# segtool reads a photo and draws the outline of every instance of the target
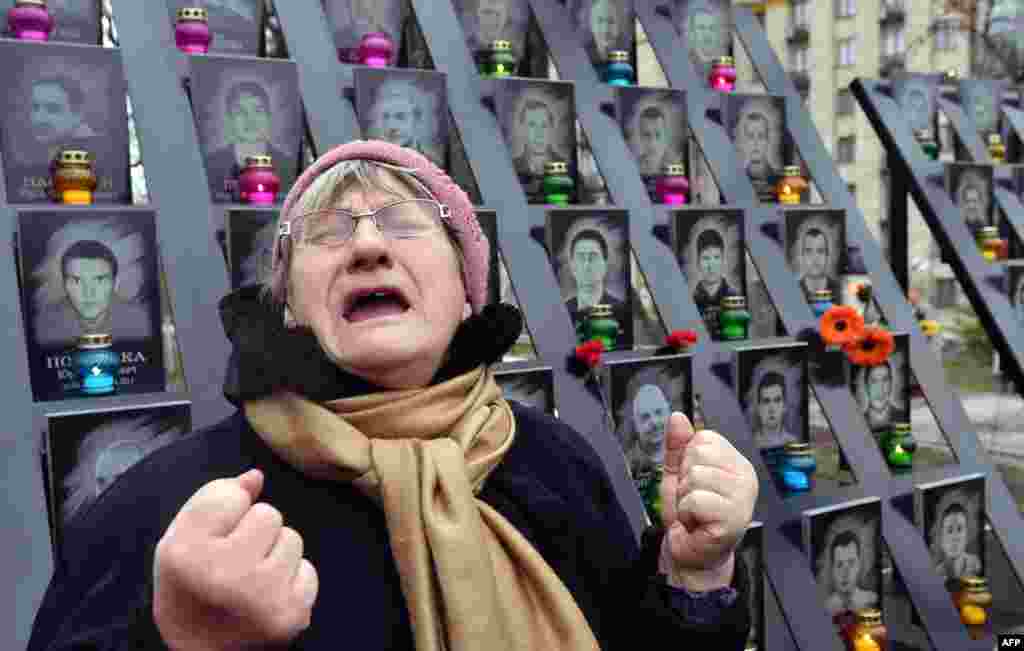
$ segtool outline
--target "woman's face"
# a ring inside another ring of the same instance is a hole
[[[947,558],[957,558],[966,551],[967,525],[966,517],[960,512],[949,514],[944,518],[940,532],[942,549]]]
[[[391,239],[381,234],[370,219],[360,219],[350,239],[336,248],[296,247],[289,275],[288,301],[297,323],[310,326],[328,357],[340,367],[385,388],[409,388],[427,385],[439,368],[458,325],[469,312],[456,251],[440,224],[436,231],[411,239]],[[401,197],[377,190],[365,191],[356,187],[345,192],[335,206],[357,213],[367,212],[413,195],[407,192]],[[380,287],[399,293],[402,300],[368,309],[350,309],[355,295]],[[389,186],[396,187],[398,180],[390,179]],[[416,210],[415,203],[406,209]]]

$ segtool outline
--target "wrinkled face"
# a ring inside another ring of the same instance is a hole
[[[30,120],[33,134],[38,141],[48,145],[57,144],[72,135],[81,124],[81,116],[72,109],[68,96],[63,87],[56,83],[38,83],[32,87]]]
[[[708,62],[725,53],[723,45],[723,37],[721,23],[715,15],[706,11],[697,11],[691,17],[689,23],[689,45],[698,55],[702,62]]]
[[[533,108],[524,112],[523,123],[526,130],[526,146],[530,155],[542,155],[546,152],[551,139],[552,123],[547,110],[543,108]]]
[[[801,247],[802,263],[803,268],[809,277],[819,278],[827,274],[826,273],[828,262],[828,243],[826,237],[822,235],[806,235],[803,239],[803,246]]]
[[[832,574],[833,584],[835,591],[845,595],[851,595],[855,590],[860,568],[859,550],[857,544],[852,542],[848,544],[835,547],[833,553]]]
[[[477,11],[481,42],[487,43],[502,38],[508,14],[508,8],[504,0],[479,0]]]
[[[97,497],[122,474],[142,458],[143,452],[140,447],[132,443],[119,442],[109,446],[101,452],[97,459],[95,468],[96,490]]]
[[[702,282],[708,285],[715,285],[722,279],[723,254],[722,249],[714,246],[710,246],[703,249],[699,255],[698,264]]]
[[[641,168],[642,174],[658,174],[669,143],[669,135],[666,121],[662,116],[653,119],[641,118],[638,122],[634,145]]]
[[[633,411],[634,427],[638,435],[638,442],[645,453],[654,454],[661,448],[664,437],[665,429],[670,412],[670,406],[661,389],[656,385],[647,384],[640,387],[637,392],[633,402]]]
[[[740,125],[736,140],[736,147],[749,177],[753,179],[766,179],[770,172],[769,161],[769,152],[770,142],[768,121],[762,116],[751,116]]]
[[[112,266],[107,260],[100,258],[72,258],[68,262],[64,277],[64,288],[70,302],[81,318],[92,321],[97,319],[109,311],[116,284]]]
[[[370,219],[360,219],[349,241],[332,248],[305,247],[294,249],[289,276],[288,301],[297,323],[311,327],[326,355],[342,368],[387,388],[407,388],[427,385],[437,370],[468,305],[456,251],[442,228],[417,238],[391,239],[381,234]],[[365,191],[355,186],[344,193],[335,207],[359,213],[373,210],[403,198],[413,198],[405,189],[401,198],[381,191]],[[397,290],[404,301],[376,301],[353,312],[349,304],[358,291],[382,287]],[[400,182],[392,177],[387,184],[397,186]],[[377,172],[389,176],[391,171],[381,170]],[[413,205],[407,209],[423,210]]]
[[[257,144],[270,142],[271,119],[268,108],[261,98],[248,93],[241,93],[237,101],[230,109],[227,117],[228,123],[234,135],[234,144]]]
[[[607,263],[601,247],[597,241],[592,239],[581,239],[576,242],[572,252],[571,263],[571,271],[576,281],[578,291],[585,293],[594,293],[603,288],[604,279],[607,273]]]
[[[957,512],[947,514],[943,520],[940,532],[942,550],[947,558],[957,558],[963,554],[966,550],[967,538],[967,522],[966,517],[963,513]]]
[[[768,431],[779,431],[782,427],[782,420],[785,408],[784,391],[780,385],[774,384],[761,387],[759,391],[758,405],[757,406],[759,419],[762,429]]]
[[[388,142],[402,146],[409,146],[413,144],[415,132],[414,105],[409,99],[401,97],[390,97],[379,100],[372,109],[372,124],[376,136]]]
[[[590,14],[590,25],[597,51],[603,56],[615,47],[620,37],[622,27],[615,9],[609,0],[596,0],[592,6]]]
[[[887,405],[890,397],[892,383],[887,366],[883,364],[870,368],[867,375],[866,386],[868,399],[871,406],[877,409],[882,409]]]

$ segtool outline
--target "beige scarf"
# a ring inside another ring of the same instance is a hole
[[[268,398],[244,403],[245,416],[258,434],[288,462],[310,476],[352,482],[384,508],[393,553],[408,606],[417,651],[594,651],[599,647],[588,624],[567,588],[535,549],[501,514],[476,497],[489,474],[497,467],[515,437],[514,416],[490,370],[483,366],[445,382],[421,389],[375,393],[318,404],[292,393],[277,393]]]

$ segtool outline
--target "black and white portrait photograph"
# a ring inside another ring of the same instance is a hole
[[[833,299],[834,303],[853,307],[863,317],[865,325],[880,325],[883,321],[882,311],[871,289],[870,274],[844,274],[840,279],[842,293],[838,300]]]
[[[827,611],[834,621],[859,609],[870,608],[882,609],[881,589],[881,560],[883,543],[881,533],[881,503],[878,497],[868,497],[841,504],[804,511],[802,520],[804,543]]]
[[[954,582],[964,576],[985,576],[984,530],[986,502],[984,475],[979,473],[915,486],[914,497],[915,524],[923,533],[932,558],[932,564],[937,574],[945,580]]]
[[[54,201],[51,164],[63,149],[82,149],[92,154],[98,184],[93,196],[94,203],[128,203],[131,199],[129,184],[128,137],[124,74],[119,50],[79,45],[0,40],[0,83],[7,89],[5,109],[2,114],[2,142],[8,201],[12,203],[49,203]]]
[[[564,82],[505,78],[498,84],[495,99],[498,119],[516,171],[530,202],[544,203],[542,184],[545,162],[554,161],[567,163],[569,175],[576,179],[577,161],[577,145],[572,84]]]
[[[1024,328],[1024,262],[1020,261],[1010,261],[1006,266],[1010,301],[1019,324]]]
[[[634,43],[635,12],[633,0],[569,0],[568,5],[571,10],[571,17],[577,36],[587,52],[593,64],[599,66],[605,64],[611,51],[625,51],[629,53],[635,69]]]
[[[1002,92],[1002,84],[994,80],[980,79],[960,79],[959,85],[960,104],[963,111],[972,122],[979,134],[999,133],[1001,126],[1000,104]]]
[[[961,217],[973,235],[982,227],[994,225],[993,212],[993,170],[991,165],[985,165],[965,163],[948,163],[946,167],[946,187],[954,204],[959,208]]]
[[[674,212],[672,219],[674,247],[681,268],[686,278],[695,303],[713,339],[719,339],[719,318],[722,298],[732,295],[746,295],[745,282],[746,261],[743,240],[742,211],[718,209],[688,209]]]
[[[580,329],[589,309],[597,305],[609,305],[620,328],[616,349],[631,349],[633,344],[632,292],[628,216],[624,210],[584,211],[570,209],[547,211],[547,245],[565,304],[575,327]]]
[[[732,55],[732,29],[731,8],[729,0],[676,0],[673,10],[673,20],[676,29],[689,53],[689,58],[702,79],[707,77],[714,61],[717,57]]]
[[[372,33],[385,33],[392,39],[396,52],[401,42],[401,34],[407,3],[402,0],[322,0],[325,13],[334,35],[334,42],[341,60],[347,63],[358,63],[357,55],[360,42],[364,35]]]
[[[747,570],[748,588],[748,612],[750,617],[751,627],[748,635],[746,647],[747,651],[763,649],[765,609],[764,602],[765,584],[762,540],[763,534],[763,524],[755,520],[750,523],[738,548],[738,554],[742,557]]]
[[[475,213],[480,226],[490,245],[490,259],[488,275],[488,303],[501,303],[502,295],[502,281],[500,251],[498,243],[497,222],[497,213],[493,210],[477,209]]]
[[[55,25],[49,39],[50,42],[66,42],[96,45],[100,43],[100,13],[99,0],[47,0],[47,8],[54,20]]]
[[[899,106],[912,131],[925,130],[932,134],[933,128],[933,120],[935,113],[935,86],[933,80],[926,75],[906,74],[894,79],[892,87],[893,98]]]
[[[656,180],[662,173],[663,166],[670,164],[686,164],[688,132],[686,114],[685,91],[634,87],[617,87],[617,115],[626,140],[653,201],[657,199]]]
[[[799,209],[784,211],[786,229],[787,261],[792,271],[797,277],[805,297],[810,301],[816,291],[827,289],[831,291],[833,302],[838,302],[842,296],[839,278],[845,269],[846,253],[845,213],[840,210],[811,210]]]
[[[737,352],[737,371],[740,402],[750,425],[758,449],[778,448],[789,442],[804,442],[808,440],[807,359],[806,347],[803,343],[752,347]]]
[[[625,454],[634,479],[664,465],[664,439],[669,416],[674,411],[679,411],[692,418],[693,412],[690,356],[683,354],[644,359],[611,361],[604,364],[603,388],[606,392],[616,435]]]
[[[296,178],[302,139],[302,114],[295,63],[281,60],[245,60],[234,58],[208,56],[191,58],[192,101],[212,199],[216,203],[239,203],[239,177],[249,156],[270,155],[282,190],[279,201]]]
[[[209,53],[225,53],[254,56],[259,55],[260,38],[263,21],[264,0],[168,0],[172,26],[175,22],[177,10],[184,7],[201,7],[207,10],[209,27],[213,37],[209,49]]]
[[[48,453],[45,482],[52,506],[51,525],[55,549],[60,550],[62,546],[62,530],[75,516],[85,511],[124,473],[151,453],[186,435],[191,429],[189,403],[183,402],[146,408],[111,411],[89,411],[48,415],[46,441]]]
[[[448,134],[448,110],[446,90],[446,75],[440,72],[421,70],[403,70],[362,67],[354,70],[357,115],[366,138],[381,140],[419,151],[442,169],[447,168]]]
[[[787,142],[785,119],[785,98],[762,95],[742,95],[730,94],[725,97],[725,123],[729,138],[733,142],[739,162],[762,200],[775,201],[775,185],[786,164]]]
[[[888,359],[875,366],[867,367],[850,365],[850,374],[851,388],[870,429],[874,432],[880,433],[889,431],[894,423],[910,423],[910,389],[909,336],[905,334],[894,335],[895,349]]]
[[[508,40],[518,61],[523,58],[530,13],[528,0],[454,0],[454,6],[465,34],[471,52],[476,53],[489,49],[495,40]]]
[[[506,400],[518,402],[526,406],[532,407],[550,414],[555,414],[554,389],[553,375],[550,367],[532,365],[528,363],[523,364],[511,364],[495,368],[495,380],[502,389]]]
[[[151,211],[139,210],[113,214],[101,211],[20,212],[18,230],[23,300],[33,392],[37,400],[63,399],[79,387],[70,362],[80,336],[87,334],[111,334],[113,348],[122,358],[118,390],[125,392],[161,391],[164,387],[161,329],[161,307],[158,282],[155,216]]]
[[[258,283],[268,275],[271,261],[272,250],[276,234],[275,230],[277,211],[263,210],[228,210],[226,214],[226,235],[231,284],[234,289]]]

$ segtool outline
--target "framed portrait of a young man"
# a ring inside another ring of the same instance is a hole
[[[524,58],[527,32],[529,23],[530,11],[528,0],[454,0],[454,6],[466,37],[467,45],[474,54],[487,51],[496,40],[507,40],[512,48],[513,54],[519,62]]]
[[[496,113],[516,172],[530,203],[545,203],[542,187],[545,162],[565,162],[570,177],[577,179],[578,162],[573,85],[569,82],[512,78],[503,78],[498,82],[495,98]]]
[[[277,210],[239,209],[226,211],[226,239],[231,285],[235,289],[261,282],[269,272],[273,246],[276,236]]]
[[[546,241],[554,270],[557,276],[563,300],[578,334],[582,334],[584,322],[592,308],[599,305],[609,306],[614,320],[618,323],[619,331],[615,349],[622,350],[632,349],[634,343],[633,320],[633,298],[628,221],[628,213],[623,210],[594,210],[569,208],[549,210],[547,214]]]
[[[803,542],[826,609],[838,629],[854,620],[856,609],[876,608],[884,612],[881,588],[881,574],[883,541],[881,530],[881,503],[878,497],[867,497],[849,502],[804,511],[802,517]]]
[[[212,200],[216,203],[239,203],[239,177],[245,166],[247,156],[269,155],[282,189],[279,200],[295,180],[298,170],[302,140],[302,116],[296,67],[293,62],[282,60],[258,59],[247,60],[233,57],[206,56],[191,58],[191,78],[192,102]]]
[[[502,388],[505,398],[542,411],[552,415],[556,414],[553,373],[550,367],[528,361],[526,362],[505,362],[495,367],[495,380]]]
[[[123,474],[154,452],[183,437],[191,430],[189,402],[171,402],[149,407],[102,411],[92,410],[47,414],[47,427],[44,440],[47,453],[47,463],[44,469],[44,482],[51,507],[50,522],[55,557],[61,559],[65,542],[63,533],[68,523],[85,511]]]
[[[662,175],[664,166],[671,164],[682,164],[687,169],[687,147],[689,130],[686,115],[685,91],[667,89],[632,87],[616,87],[617,105],[616,114],[629,148],[633,155],[652,201],[657,201],[656,184],[657,178]]]
[[[1001,105],[1002,96],[1007,84],[1002,81],[990,79],[960,79],[959,84],[959,97],[961,108],[980,138],[987,146],[989,134],[1002,134],[1003,127]],[[964,149],[958,138],[956,156],[957,160],[967,160],[971,158]]]
[[[258,56],[260,46],[264,15],[264,2],[260,0],[167,0],[172,26],[176,21],[176,14],[179,9],[186,7],[201,7],[206,9],[208,16],[208,23],[213,36],[209,49],[209,53],[219,53],[254,56]]]
[[[987,506],[984,475],[979,472],[969,475],[916,485],[914,489],[914,511],[915,523],[922,533],[932,558],[932,563],[937,574],[950,585],[956,585],[963,576],[985,576],[985,515]]]
[[[719,317],[723,297],[735,295],[746,296],[746,257],[743,236],[743,214],[741,210],[689,208],[673,211],[671,218],[673,247],[695,303],[713,340],[720,339]]]
[[[751,624],[746,646],[747,651],[760,651],[764,650],[765,628],[765,580],[763,542],[763,523],[755,520],[749,524],[737,551],[742,558],[747,571],[748,587],[748,602],[747,606]]]
[[[895,423],[910,423],[910,391],[909,334],[894,334],[895,349],[885,361],[873,366],[857,366],[849,363],[850,373],[850,387],[871,431],[878,434],[890,431]]]
[[[628,52],[635,71],[636,66],[634,35],[634,26],[636,18],[634,0],[568,0],[567,5],[571,14],[570,19],[577,36],[595,67],[606,64],[610,52],[617,51]]]
[[[49,42],[64,42],[94,45],[100,44],[101,33],[100,16],[100,0],[47,0],[47,8],[54,20],[55,26],[49,37]]]
[[[762,450],[776,450],[789,442],[809,442],[808,379],[807,347],[803,342],[785,343],[751,344],[740,347],[736,355],[736,367],[737,387],[741,405],[748,419],[756,446]]]
[[[738,161],[751,183],[760,200],[766,202],[777,202],[775,187],[787,162],[790,148],[788,142],[785,114],[785,97],[762,95],[728,94],[724,96],[723,121],[729,138],[734,146]]]
[[[0,82],[6,90],[6,105],[0,117],[0,136],[8,201],[12,203],[54,203],[52,165],[63,149],[84,150],[92,156],[98,184],[92,198],[94,203],[129,203],[131,199],[129,177],[128,133],[125,78],[119,50],[86,45],[0,40]]]
[[[390,37],[397,52],[401,43],[402,27],[407,15],[408,2],[404,0],[321,0],[328,23],[333,33],[339,59],[346,63],[358,63],[358,47],[363,36],[370,33],[384,33]]]
[[[416,150],[443,169],[448,167],[448,111],[445,73],[425,70],[403,70],[360,67],[354,70],[354,78],[357,112],[362,129],[368,139],[381,140]]]
[[[82,388],[72,363],[81,335],[111,335],[111,350],[120,356],[119,376],[114,380],[117,393],[163,392],[166,382],[163,355],[155,213],[140,209],[122,209],[118,211],[22,211],[18,221],[22,301],[34,400],[44,401],[78,397]]]
[[[481,229],[488,240],[490,249],[490,259],[488,273],[488,303],[501,303],[502,294],[502,281],[500,251],[497,228],[497,212],[489,209],[476,209],[475,213]]]
[[[973,236],[982,227],[995,225],[993,205],[993,169],[991,165],[964,163],[949,163],[945,165],[946,177],[946,189],[952,201],[959,209],[961,218]]]
[[[784,214],[786,233],[786,256],[790,269],[796,276],[805,298],[810,302],[814,300],[814,292],[826,289],[830,291],[834,303],[841,301],[843,296],[840,278],[846,268],[847,247],[844,211],[812,208],[785,209]]]
[[[732,56],[732,22],[731,3],[727,0],[675,0],[672,8],[673,22],[676,30],[700,79],[706,79],[710,73],[711,67],[716,59],[723,56]]]
[[[937,75],[906,73],[899,76],[892,81],[892,97],[900,108],[908,124],[912,131],[925,131],[930,135],[934,133],[934,124],[936,112]]]

